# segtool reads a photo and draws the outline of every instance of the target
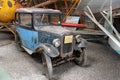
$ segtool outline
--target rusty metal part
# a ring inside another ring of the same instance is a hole
[[[67,56],[63,58],[61,57],[59,57],[52,59],[53,67],[55,67],[59,65],[63,64],[70,61],[74,61],[77,65],[81,66],[86,65],[86,61],[87,59],[85,51],[85,48],[81,48],[82,52],[80,53],[78,53],[78,55],[74,52],[75,53],[70,56]],[[80,54],[80,55],[79,56],[79,54]]]
[[[53,67],[55,67],[59,65],[63,64],[70,61],[74,60],[76,58],[73,56],[71,57],[61,58],[53,60]]]

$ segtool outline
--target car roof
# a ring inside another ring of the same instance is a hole
[[[38,8],[20,8],[16,10],[16,12],[23,13],[49,13],[47,14],[52,13],[60,13],[61,15],[62,12],[58,10],[50,9]]]

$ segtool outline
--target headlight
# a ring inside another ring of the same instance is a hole
[[[81,35],[76,35],[75,37],[77,42],[80,43],[81,41]]]
[[[60,45],[60,40],[59,39],[55,39],[53,40],[53,44],[55,47],[59,47]]]

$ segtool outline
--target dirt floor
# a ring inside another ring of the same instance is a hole
[[[59,66],[55,68],[54,69],[54,77],[58,80],[120,80],[120,56],[115,52],[107,45],[98,43],[93,43],[89,42],[86,51],[88,59],[87,61],[88,67],[80,67],[73,63],[74,62],[69,62]],[[14,79],[12,80],[49,80],[43,75],[42,74],[42,69],[43,71],[42,65],[38,59],[38,61],[33,58],[25,52],[21,52],[18,50],[16,45],[14,41],[10,39],[11,40],[8,40],[9,36],[5,34],[0,34],[4,36],[2,36],[0,36],[0,66],[6,70],[9,75]],[[3,37],[7,37],[3,39]]]

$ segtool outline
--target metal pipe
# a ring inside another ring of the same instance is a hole
[[[112,0],[110,0],[110,20],[111,24],[113,24],[112,15]]]
[[[90,16],[87,12],[84,12],[96,25],[107,35],[116,43],[116,46],[117,44],[120,49],[120,42],[111,34],[99,23],[96,21],[98,20],[96,20]]]
[[[88,5],[87,8],[93,18],[96,20],[95,16],[93,15],[92,11]]]
[[[108,23],[115,33],[118,39],[120,40],[120,36],[118,32],[113,25],[108,19],[102,12],[100,12],[101,14],[105,19]]]

